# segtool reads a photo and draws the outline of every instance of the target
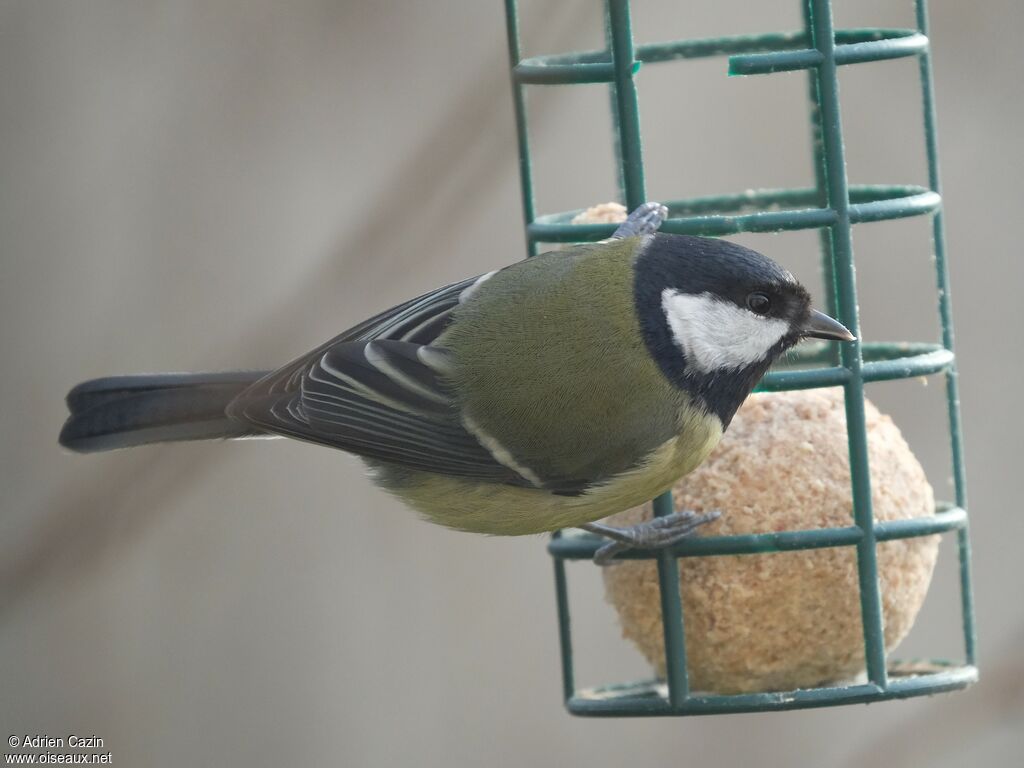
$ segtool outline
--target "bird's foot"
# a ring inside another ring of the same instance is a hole
[[[690,511],[679,511],[668,515],[651,519],[636,525],[625,527],[614,527],[599,523],[589,523],[579,526],[584,530],[612,540],[598,549],[593,558],[597,565],[608,565],[618,553],[631,549],[658,549],[668,547],[689,536],[699,527],[720,517],[720,512],[716,511],[700,514]]]
[[[657,231],[668,215],[668,207],[656,202],[646,202],[631,212],[625,221],[615,230],[610,239],[620,239],[628,237],[651,234]]]

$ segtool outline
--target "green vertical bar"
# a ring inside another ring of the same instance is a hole
[[[607,0],[606,21],[614,73],[615,118],[621,181],[626,208],[632,211],[646,201],[646,195],[637,96],[634,78],[638,65],[635,59],[628,0]],[[665,650],[666,670],[670,704],[675,707],[681,706],[689,695],[683,617],[680,593],[678,562],[670,553],[660,552],[657,559]],[[674,510],[671,492],[667,492],[654,500],[654,514],[659,517],[671,514]]]
[[[820,107],[820,99],[818,92],[817,72],[812,69],[807,72],[810,107],[810,118],[813,160],[815,176],[816,204],[822,208],[827,206],[827,186]],[[827,313],[835,317],[837,310],[836,287],[830,243],[830,233],[823,228],[819,233],[824,296]],[[813,36],[810,0],[805,0],[802,4],[804,30],[808,45],[812,44]],[[828,354],[832,365],[839,366],[839,345],[829,345]]]
[[[610,46],[614,73],[614,84],[618,138],[621,164],[621,177],[624,188],[625,206],[631,211],[645,202],[646,196],[637,97],[634,75],[639,63],[635,60],[628,0],[607,0],[607,22],[611,32]]]
[[[924,127],[930,188],[941,196],[942,192],[938,161],[936,117],[929,37],[929,46],[919,57]],[[963,453],[958,376],[955,361],[946,374],[947,399],[953,474],[957,505],[967,511],[966,477]],[[949,351],[954,351],[954,334],[952,316],[948,262],[946,257],[943,213],[941,208],[933,215],[932,239],[935,259],[938,293],[938,307],[942,331],[943,344]],[[973,595],[970,574],[970,551],[968,528],[958,531],[963,629],[967,664],[976,664],[976,638],[974,624]],[[916,12],[919,31],[926,36],[930,35],[926,0],[916,0]]]
[[[564,559],[556,557],[554,561],[556,599],[559,628],[559,638],[562,666],[563,699],[567,702],[575,695],[574,668],[571,635],[570,612],[565,565]],[[560,538],[563,534],[559,531],[553,534],[553,538]]]
[[[521,60],[521,46],[517,4],[517,0],[505,0],[507,38],[510,62],[510,72],[517,136],[523,214],[526,228],[535,221],[535,207],[533,190],[532,171],[524,87],[515,80],[514,70]],[[537,243],[527,233],[527,256],[535,255],[537,251]]]
[[[621,200],[626,201],[626,185],[619,124],[617,91],[613,82],[608,85],[608,96],[613,129],[612,134],[612,143],[617,185]],[[605,55],[611,61],[612,37],[611,15],[609,7],[609,0],[605,0],[604,26],[605,30]]]
[[[833,22],[829,0],[811,0],[812,44],[823,54],[823,61],[817,69],[817,86],[821,113],[823,146],[827,180],[827,197],[829,205],[836,211],[837,221],[830,229],[830,239],[837,290],[837,309],[840,321],[860,337],[853,255],[849,197],[842,132]],[[887,676],[872,508],[865,417],[860,340],[842,345],[841,362],[852,374],[845,387],[846,411],[855,524],[862,530],[863,538],[857,546],[859,580],[866,663],[869,680],[883,689],[887,686]]]
[[[674,708],[684,704],[689,693],[689,689],[683,614],[681,600],[678,561],[672,554],[662,550],[657,556],[659,588],[661,605],[667,681],[668,685],[670,703]],[[660,517],[674,512],[671,492],[667,492],[654,500],[654,515]]]

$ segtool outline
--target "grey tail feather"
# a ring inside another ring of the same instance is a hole
[[[256,428],[228,417],[225,408],[238,394],[267,373],[262,370],[225,373],[157,374],[107,377],[84,382],[71,389],[66,398],[70,414],[61,431],[59,441],[62,446],[81,453],[104,451],[159,442],[255,436],[261,433]]]

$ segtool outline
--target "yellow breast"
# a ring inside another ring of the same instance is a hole
[[[723,430],[717,417],[690,417],[681,426],[680,436],[667,441],[650,453],[640,465],[576,496],[560,496],[542,490],[468,480],[425,473],[414,473],[399,485],[390,484],[387,489],[434,522],[459,530],[502,535],[520,535],[546,532],[594,521],[643,503],[667,490],[682,476],[696,468],[719,442]]]

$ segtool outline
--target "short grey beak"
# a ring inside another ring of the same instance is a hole
[[[807,337],[843,341],[853,341],[857,338],[843,325],[829,316],[819,311],[812,309],[809,317],[802,329],[802,336]]]

